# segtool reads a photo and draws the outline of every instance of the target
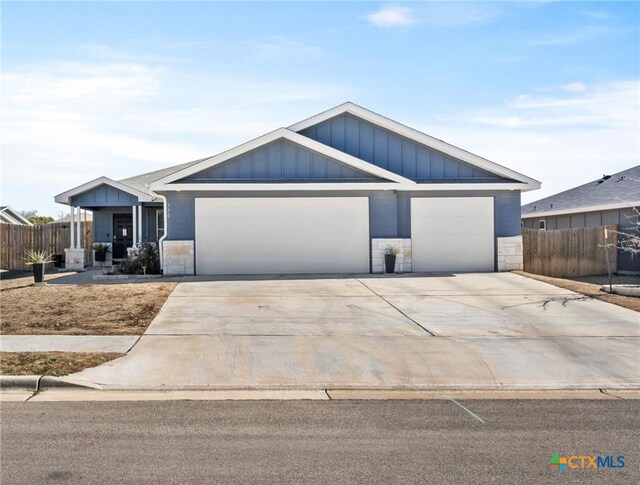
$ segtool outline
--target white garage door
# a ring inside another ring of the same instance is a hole
[[[447,271],[494,271],[494,242],[493,197],[470,197],[468,198],[412,198],[411,203],[412,264],[414,272]]]
[[[196,237],[196,273],[201,274],[265,274],[302,273],[345,273],[369,271],[369,221],[368,198],[196,198],[195,203]]]

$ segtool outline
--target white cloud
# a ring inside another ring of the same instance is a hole
[[[585,16],[591,19],[596,20],[607,20],[612,17],[610,13],[606,11],[601,10],[599,11],[587,11],[583,12]]]
[[[638,91],[640,87],[637,81],[626,81],[590,86],[582,85],[580,89],[566,90],[566,84],[550,95],[526,94],[520,95],[506,101],[502,107],[487,109],[472,116],[471,120],[480,124],[503,127],[539,127],[543,128],[560,127],[589,127],[626,128],[638,125]]]
[[[421,22],[431,26],[447,28],[450,27],[465,27],[475,25],[484,25],[493,22],[506,15],[503,7],[496,3],[490,3],[476,4],[465,2],[436,2],[423,4],[419,12],[419,17]]]
[[[508,100],[502,104],[477,111],[461,113],[457,116],[442,120],[440,125],[424,127],[424,131],[494,161],[542,181],[542,190],[524,193],[523,202],[536,200],[597,178],[604,173],[612,173],[640,164],[640,102],[638,98],[639,82],[635,80],[584,86],[584,90],[568,91],[561,86],[542,96],[538,94],[524,94]]]
[[[588,26],[573,31],[563,32],[554,32],[534,39],[529,42],[530,45],[543,47],[554,46],[571,45],[583,43],[609,36],[617,36],[620,32],[614,29],[603,27],[598,27]]]
[[[38,209],[41,214],[55,214],[59,209],[53,204],[53,195],[102,175],[118,179],[215,154],[281,126],[285,126],[329,105],[349,97],[341,87],[293,80],[259,79],[249,73],[218,75],[189,72],[167,66],[115,59],[110,54],[106,59],[87,62],[53,62],[6,70],[2,77],[3,100],[2,121],[2,202],[23,209]]]
[[[248,49],[247,56],[251,61],[268,62],[279,60],[283,60],[289,62],[294,59],[298,61],[311,61],[326,57],[328,53],[320,47],[309,45],[293,39],[282,36],[274,36],[261,43],[248,44]]]
[[[587,88],[585,84],[580,82],[573,82],[561,86],[559,87],[563,90],[571,92],[584,92]]]
[[[366,16],[369,22],[375,26],[380,27],[390,27],[407,26],[415,23],[417,21],[414,18],[412,9],[400,6],[390,6],[381,9],[373,13]]]

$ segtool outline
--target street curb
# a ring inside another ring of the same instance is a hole
[[[79,389],[95,389],[91,387],[66,381],[62,378],[50,376],[31,375],[25,376],[16,376],[0,375],[0,390],[7,390],[16,391],[23,390],[33,392],[38,392],[47,389],[76,388]]]
[[[67,381],[62,378],[50,376],[42,376],[39,383],[38,391],[49,389],[74,388],[79,389],[93,389],[90,387],[86,386]]]
[[[0,390],[25,390],[35,392],[38,390],[38,383],[41,377],[40,375],[17,376],[0,375]]]

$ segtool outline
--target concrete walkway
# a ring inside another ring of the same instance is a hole
[[[0,338],[0,351],[9,352],[47,352],[51,351],[74,352],[107,352],[126,353],[133,347],[140,337],[138,336],[86,336],[64,335],[2,335]]]
[[[65,378],[69,381],[100,388],[123,389],[529,389],[640,388],[638,357],[640,346],[640,314],[515,274],[490,273],[429,276],[334,278],[219,279],[211,282],[196,278],[180,283],[150,327],[128,356]]]

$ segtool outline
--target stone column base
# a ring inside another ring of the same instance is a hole
[[[85,270],[85,248],[65,248],[65,268],[75,270]]]
[[[497,253],[498,271],[500,272],[518,270],[523,270],[523,249],[522,236],[502,237],[497,237]]]
[[[398,251],[396,262],[395,272],[400,273],[412,272],[412,243],[411,239],[393,238],[377,238],[372,240],[372,273],[384,273],[385,269],[384,262],[384,256],[386,249],[390,246],[395,247]]]
[[[182,241],[166,240],[162,242],[163,260],[163,275],[194,275],[194,240],[188,240]]]

